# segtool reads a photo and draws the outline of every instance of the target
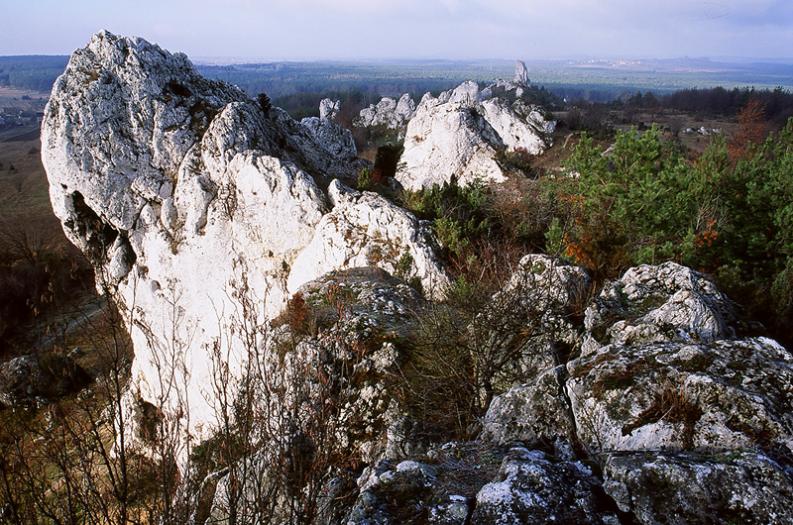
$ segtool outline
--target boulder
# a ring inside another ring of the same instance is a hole
[[[406,93],[397,100],[388,97],[382,98],[379,102],[361,110],[358,117],[354,120],[353,125],[360,128],[370,128],[374,133],[386,131],[395,132],[398,140],[403,140],[405,131],[408,122],[415,115],[416,109],[416,102]]]
[[[618,280],[608,284],[587,309],[585,315],[586,338],[580,356],[566,364],[570,377],[566,385],[581,440],[592,450],[721,449],[738,449],[750,447],[793,449],[793,420],[786,409],[793,399],[793,356],[776,342],[765,338],[734,339],[732,303],[707,278],[674,262],[656,266],[645,265],[630,269]]]
[[[540,373],[531,381],[515,386],[493,399],[482,421],[482,439],[501,445],[508,445],[518,442],[526,443],[530,445],[552,443],[557,443],[560,450],[566,447],[564,443],[573,441],[575,437],[575,425],[563,391],[566,372],[563,366],[548,369]]]
[[[657,266],[645,265],[629,269],[620,279],[606,285],[598,296],[585,312],[585,327],[590,336],[584,346],[584,354],[605,344],[629,344],[660,342],[709,342],[735,335],[731,325],[734,319],[733,307],[728,298],[717,289],[714,283],[698,272],[672,262],[668,262]]]
[[[395,465],[388,461],[382,461],[372,468],[367,468],[359,479],[360,493],[345,522],[349,525],[396,525],[402,523],[417,523],[428,514],[426,503],[437,480],[437,473],[432,466],[412,460],[405,460]]]
[[[627,450],[738,449],[755,447],[793,451],[793,417],[789,409],[793,400],[793,356],[774,341],[762,338],[739,340],[723,340],[709,343],[691,344],[659,342],[627,346],[619,344],[607,345],[596,352],[567,363],[570,377],[566,385],[581,440],[593,451]]]
[[[778,464],[764,455],[753,452],[738,452],[714,456],[701,456],[689,454],[629,453],[609,456],[604,469],[604,489],[616,502],[622,511],[631,513],[637,522],[645,525],[703,523],[785,524],[793,522],[793,485],[790,478]]]
[[[496,384],[503,388],[534,380],[538,375],[566,362],[573,351],[581,342],[580,317],[590,289],[591,281],[585,269],[567,263],[560,259],[540,254],[530,254],[522,258],[512,276],[484,307],[474,323],[474,331],[478,334],[484,327],[488,346],[495,356],[504,356],[504,364],[495,378]]]
[[[4,407],[8,408],[24,404],[52,401],[56,400],[66,395],[77,392],[89,384],[92,378],[87,372],[70,358],[60,354],[51,353],[43,355],[27,355],[14,358],[0,364],[0,408]]]
[[[583,524],[606,523],[612,517],[599,514],[595,491],[600,485],[589,468],[578,462],[553,461],[543,453],[522,448],[513,448],[504,459],[496,480],[484,485],[477,494],[471,522],[483,525],[502,525],[522,523],[574,523]]]
[[[417,281],[427,294],[438,299],[448,285],[449,279],[436,254],[437,241],[433,237],[429,225],[376,193],[355,191],[334,180],[327,192],[334,208],[317,223],[313,238],[294,261],[288,280],[288,288],[292,293],[302,284],[335,269],[370,266],[380,267],[407,280]]]

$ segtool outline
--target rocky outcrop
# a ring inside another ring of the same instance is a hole
[[[371,128],[375,133],[379,132],[388,131],[396,133],[397,140],[402,140],[409,120],[412,119],[416,111],[416,102],[406,93],[397,100],[388,97],[382,98],[379,102],[361,110],[358,117],[354,122],[354,126],[362,128]]]
[[[664,342],[709,342],[730,337],[735,333],[731,327],[734,317],[732,304],[716,287],[712,282],[699,273],[675,263],[668,262],[658,266],[645,265],[628,270],[622,278],[607,285],[587,310],[585,316],[585,326],[590,336],[584,345],[584,354],[605,344],[627,345],[641,343]]]
[[[300,285],[333,270],[367,266],[377,266],[399,275],[407,280],[416,279],[428,294],[438,297],[449,283],[448,279],[434,250],[434,242],[427,224],[418,220],[411,214],[375,193],[354,191],[335,180],[327,192],[334,209],[324,216],[316,226],[314,236],[293,263],[287,284],[290,292],[295,292]]]
[[[256,410],[275,415],[269,424],[268,446],[228,468],[245,484],[234,487],[231,472],[222,473],[217,480],[209,516],[222,523],[234,512],[255,514],[261,493],[276,493],[283,477],[298,477],[302,469],[310,468],[305,462],[344,458],[350,463],[391,464],[392,460],[416,452],[409,442],[410,436],[399,431],[404,412],[393,390],[393,380],[405,358],[402,342],[415,331],[413,312],[424,307],[424,300],[415,289],[375,268],[357,268],[352,270],[332,272],[301,287],[284,313],[273,321],[274,333],[258,367],[267,375],[250,382],[262,389],[254,394]],[[273,502],[272,512],[265,521],[287,524],[289,514],[288,499]],[[347,490],[346,485],[354,481],[347,476],[337,478],[327,490]],[[331,514],[350,510],[337,504],[327,509]],[[324,427],[331,432],[324,435],[315,431]]]
[[[189,374],[180,396],[168,396],[169,402],[189,404],[192,425],[206,427],[213,420],[210,351],[233,323],[241,289],[262,304],[261,321],[278,315],[295,289],[319,275],[303,253],[322,254],[321,272],[381,262],[394,269],[393,259],[367,257],[362,247],[371,239],[382,238],[398,249],[397,261],[404,256],[406,271],[414,272],[429,294],[445,275],[431,251],[434,243],[425,228],[409,214],[371,196],[343,197],[340,182],[333,182],[330,200],[325,189],[335,177],[352,181],[360,167],[348,134],[331,120],[336,105],[325,101],[320,119],[299,123],[277,108],[262,108],[234,87],[202,78],[184,55],[169,53],[141,39],[122,38],[103,31],[72,56],[65,72],[55,84],[42,127],[42,156],[49,180],[53,208],[70,240],[85,252],[96,266],[99,284],[130,311],[129,326],[135,350],[132,388],[142,400],[159,399],[163,376]],[[173,370],[160,369],[164,352],[179,356]],[[338,219],[345,232],[358,236],[351,245],[332,228]],[[235,346],[242,343],[231,337],[225,344]]]
[[[617,502],[621,512],[629,513],[640,523],[665,523],[675,515],[674,523],[721,521],[737,515],[743,523],[781,523],[789,519],[783,503],[791,487],[789,473],[775,461],[792,457],[793,422],[788,409],[793,401],[793,355],[767,338],[736,339],[732,303],[703,275],[671,262],[658,266],[642,266],[628,270],[622,278],[606,285],[585,311],[583,343],[566,365],[535,370],[527,380],[494,399],[483,419],[482,440],[502,445],[520,443],[551,445],[561,457],[577,452],[606,461],[603,490]],[[771,488],[761,494],[763,485]]]
[[[476,180],[500,182],[505,181],[505,176],[495,159],[497,151],[504,148],[504,144],[496,132],[479,111],[465,102],[449,102],[441,103],[433,99],[423,101],[407,128],[403,154],[400,159],[395,179],[405,188],[415,190],[450,181],[454,176],[463,184]]]
[[[564,453],[576,436],[575,422],[568,408],[566,398],[563,392],[566,374],[563,366],[544,369],[529,382],[517,385],[493,399],[482,421],[482,439],[500,445],[508,445],[516,443],[526,443],[530,444],[547,443],[554,444],[559,451]]]
[[[340,101],[333,101],[324,98],[320,103],[320,117],[308,117],[301,120],[301,125],[306,128],[320,146],[330,155],[341,162],[354,163],[357,157],[357,151],[351,131],[336,123],[335,119],[340,109]]]
[[[578,435],[589,448],[602,450],[709,449],[745,449],[762,442],[767,447],[793,450],[793,421],[786,408],[793,400],[793,356],[774,341],[764,338],[734,339],[732,304],[703,275],[673,263],[657,266],[643,266],[631,269],[620,279],[606,286],[586,312],[585,323],[588,333],[580,357],[567,363],[570,378],[566,386],[578,426]]]
[[[531,86],[528,69],[523,61],[517,60],[515,64],[515,72],[512,79],[498,79],[494,82],[486,87],[482,92],[482,98],[487,99],[497,97],[513,102],[526,96],[527,91]]]
[[[740,452],[713,456],[636,453],[611,456],[605,466],[604,472],[606,489],[622,511],[631,513],[639,523],[647,524],[730,523],[784,524],[793,522],[793,511],[789,503],[793,497],[793,485],[789,475],[775,461],[755,452]]]
[[[615,517],[596,503],[599,481],[583,463],[552,459],[540,451],[517,447],[504,451],[497,449],[482,449],[471,443],[450,443],[432,451],[424,461],[407,460],[396,464],[386,461],[366,470],[359,480],[360,494],[345,522],[351,524],[377,524],[424,523],[450,525],[473,523],[484,525],[506,525],[520,523],[615,523]]]
[[[567,386],[578,425],[578,436],[592,449],[608,450],[703,449],[741,449],[754,447],[760,443],[793,451],[793,419],[787,409],[793,401],[793,356],[773,341],[761,338],[732,341],[727,340],[706,344],[652,343],[631,346],[609,345],[590,355],[568,363],[570,377]]]
[[[497,525],[519,523],[574,523],[587,524],[606,523],[613,520],[614,516],[600,514],[596,500],[595,488],[600,484],[587,467],[578,462],[552,461],[541,451],[530,451],[524,448],[514,448],[505,457],[496,479],[482,487],[477,494],[475,509],[472,515],[472,523],[477,523]]]
[[[528,70],[525,63],[519,59],[516,63],[514,79],[513,78],[514,83],[520,85],[529,86],[530,82]]]
[[[477,314],[465,317],[445,344],[461,347],[462,378],[479,421],[467,414],[453,437],[423,430],[409,380],[445,364],[441,353],[419,355],[420,317],[450,282],[427,224],[380,195],[346,187],[360,167],[349,133],[333,122],[339,104],[324,99],[319,117],[298,122],[280,109],[255,103],[236,88],[200,77],[184,55],[173,55],[142,40],[101,33],[74,55],[52,91],[41,134],[53,208],[69,237],[94,262],[100,288],[115,299],[125,314],[135,349],[130,404],[166,400],[162,409],[173,417],[189,408],[192,436],[199,440],[211,433],[219,388],[234,399],[252,399],[262,417],[258,448],[206,478],[208,518],[226,520],[232,504],[256,505],[262,492],[235,479],[238,472],[256,471],[250,481],[287,487],[277,498],[301,488],[309,469],[321,464],[328,523],[577,523],[738,521],[782,523],[790,520],[793,381],[793,356],[777,343],[764,337],[738,338],[733,305],[705,276],[674,263],[633,268],[590,299],[591,282],[585,270],[548,256],[526,255],[513,275]],[[517,93],[529,82],[523,69],[515,80],[481,89],[471,81],[437,97],[425,96],[410,119],[398,179],[410,189],[449,180],[504,179],[497,157],[508,150],[542,151],[549,126]],[[38,396],[44,368],[24,358],[0,369],[4,396]],[[381,123],[400,127],[414,108],[404,96],[387,118]],[[412,359],[433,359],[432,367],[408,367]],[[436,313],[453,317],[455,304],[444,304]],[[33,376],[35,389],[19,379]],[[436,444],[450,438],[474,441]],[[273,508],[289,505],[275,498]]]
[[[505,181],[505,172],[496,160],[497,152],[523,150],[532,155],[540,154],[546,149],[553,127],[536,108],[527,105],[521,99],[511,102],[480,93],[477,83],[466,82],[449,92],[444,92],[437,99],[428,94],[423,98],[406,130],[403,153],[395,178],[407,189],[417,189],[449,181],[453,176],[463,183],[475,180],[499,182]]]
[[[678,265],[643,266],[629,270],[621,279],[608,284],[590,303],[584,320],[569,315],[571,305],[583,303],[590,283],[585,271],[547,256],[526,256],[512,277],[477,320],[489,326],[489,317],[510,315],[542,333],[525,350],[543,355],[516,373],[525,379],[494,398],[481,422],[483,431],[476,441],[427,448],[401,424],[404,412],[390,394],[387,377],[410,360],[410,339],[417,327],[406,312],[421,306],[407,296],[392,295],[398,290],[359,274],[350,294],[351,316],[337,323],[337,335],[391,333],[394,347],[384,346],[369,355],[368,379],[354,386],[348,428],[368,430],[344,437],[344,447],[363,442],[357,453],[368,462],[353,489],[340,480],[336,483],[357,494],[348,509],[333,508],[342,522],[355,524],[420,522],[444,524],[575,523],[696,523],[736,519],[750,523],[784,523],[789,519],[788,502],[792,485],[789,470],[793,429],[788,408],[793,400],[793,359],[783,347],[765,338],[735,339],[731,304],[704,276]],[[300,289],[310,304],[325,305],[328,288],[338,281],[338,277],[321,279]],[[563,342],[565,333],[573,337],[565,351],[552,350]],[[502,323],[503,330],[522,330],[511,323]],[[391,299],[360,300],[385,294]]]

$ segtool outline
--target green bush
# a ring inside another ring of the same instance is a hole
[[[402,204],[420,217],[432,221],[434,230],[441,244],[456,257],[464,257],[473,240],[488,234],[492,229],[492,221],[486,210],[487,190],[483,184],[477,182],[464,186],[458,185],[456,180],[440,185],[434,185],[430,188],[419,192],[405,192],[402,197]]]
[[[357,178],[357,189],[363,191],[367,190],[371,190],[374,184],[372,178],[371,170],[368,168],[362,168],[359,172]]]
[[[793,123],[792,119],[781,132],[768,138],[763,144],[750,146],[742,160],[731,161],[726,141],[717,138],[698,160],[690,161],[677,143],[665,140],[660,130],[654,127],[642,134],[634,131],[618,133],[612,151],[605,156],[589,137],[582,139],[566,167],[578,178],[546,181],[567,194],[559,197],[570,204],[575,221],[561,239],[567,256],[588,267],[600,278],[614,277],[631,265],[674,260],[713,275],[721,287],[746,308],[754,318],[780,330],[790,322],[793,311]],[[558,226],[547,234],[549,247],[559,241]],[[790,337],[780,331],[777,335],[783,339]]]

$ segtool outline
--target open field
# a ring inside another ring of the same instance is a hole
[[[41,146],[38,127],[22,127],[0,132],[0,224],[7,229],[22,229],[31,237],[49,245],[64,245],[68,242],[63,233],[59,222],[53,214],[49,200],[47,179],[40,157]]]

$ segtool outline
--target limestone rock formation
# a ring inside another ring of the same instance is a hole
[[[731,326],[734,316],[732,304],[715,286],[712,282],[699,273],[675,263],[670,262],[657,266],[645,265],[628,270],[622,278],[607,285],[587,310],[585,316],[585,326],[591,336],[584,346],[584,353],[601,345],[612,343],[624,344],[679,341],[684,342],[707,342],[730,337],[733,333]]]
[[[443,281],[444,271],[431,255],[433,244],[425,228],[406,212],[398,212],[372,197],[328,199],[325,189],[334,177],[352,181],[360,167],[348,134],[330,120],[334,109],[325,103],[322,118],[301,125],[278,108],[263,109],[235,87],[202,78],[183,54],[171,54],[141,39],[119,37],[103,31],[72,56],[66,70],[54,86],[42,128],[42,157],[48,176],[53,208],[70,240],[87,254],[96,267],[99,285],[117,297],[132,314],[129,325],[136,355],[133,367],[133,390],[143,401],[160,397],[162,375],[189,373],[185,391],[167,401],[189,404],[192,424],[205,427],[212,421],[210,349],[232,323],[241,288],[263,304],[263,320],[279,314],[292,292],[318,274],[308,271],[300,256],[307,249],[325,253],[322,272],[364,264],[379,264],[356,249],[334,246],[339,237],[325,238],[331,219],[322,220],[332,209],[333,217],[350,218],[350,229],[372,221],[364,234],[396,243],[398,254],[415,262],[407,268],[416,273],[430,293],[434,283]],[[177,354],[179,361],[172,370],[157,369],[164,351]]]
[[[611,456],[605,466],[605,488],[624,512],[630,512],[641,524],[744,523],[784,524],[793,522],[793,510],[789,504],[793,497],[793,484],[788,473],[778,464],[764,455],[753,452],[740,452],[713,457],[704,457],[693,454],[659,454],[637,453]]]
[[[403,140],[405,129],[409,120],[415,115],[416,108],[416,104],[409,94],[405,93],[398,100],[388,97],[382,98],[379,102],[361,110],[358,117],[354,122],[354,126],[364,128],[369,128],[376,132],[380,129],[380,132],[387,131],[395,132],[398,140]]]
[[[526,86],[530,85],[529,73],[525,63],[519,59],[516,63],[514,82],[518,84]]]
[[[333,101],[324,98],[320,103],[320,117],[308,117],[301,120],[301,125],[307,129],[319,145],[332,157],[343,163],[353,163],[357,157],[357,151],[351,131],[336,123],[335,119],[340,109],[340,101]]]
[[[495,159],[498,150],[504,148],[504,144],[496,132],[479,111],[464,101],[439,103],[436,99],[428,99],[421,102],[415,117],[408,124],[403,151],[395,178],[407,189],[415,190],[449,181],[455,176],[462,184],[477,180],[500,182],[505,181],[505,176]]]
[[[730,301],[704,276],[673,262],[657,266],[642,266],[628,270],[622,278],[606,286],[586,311],[585,324],[588,334],[582,348],[582,355],[566,364],[570,377],[566,386],[578,428],[578,436],[588,447],[606,450],[707,449],[714,450],[751,448],[761,442],[763,446],[793,451],[793,419],[786,408],[793,402],[793,356],[774,341],[764,338],[735,339],[732,324],[734,315]]]
[[[757,523],[789,523],[793,445],[793,355],[765,337],[739,338],[733,305],[704,275],[674,263],[633,268],[590,298],[592,283],[585,270],[545,255],[526,255],[500,291],[457,329],[449,343],[472,353],[486,347],[500,362],[471,364],[475,374],[498,367],[481,385],[460,372],[476,407],[453,436],[421,433],[420,407],[401,396],[412,386],[406,375],[427,373],[414,362],[422,325],[416,314],[428,311],[450,281],[428,225],[382,196],[346,186],[361,166],[349,133],[334,122],[339,103],[323,100],[319,117],[298,122],[278,108],[261,107],[236,88],[200,77],[184,55],[174,55],[142,40],[100,33],[74,55],[53,90],[42,128],[42,149],[53,207],[68,237],[94,262],[100,288],[121,304],[135,348],[130,403],[163,401],[173,415],[188,409],[195,439],[211,434],[218,387],[253,398],[263,413],[284,416],[257,421],[270,435],[259,438],[264,445],[206,477],[207,517],[222,521],[234,505],[255,506],[261,492],[245,483],[303,479],[309,469],[321,464],[325,522],[358,524],[423,522],[437,524],[580,523],[738,521]],[[426,95],[416,108],[409,97],[376,106],[362,116],[368,124],[408,129],[398,179],[409,189],[449,180],[504,179],[497,155],[510,149],[541,153],[551,125],[518,95],[528,82],[524,67],[516,79],[484,88],[470,81],[437,97]],[[24,358],[0,370],[5,396],[31,390],[18,378],[41,374]],[[215,358],[230,366],[227,379],[258,373],[257,382],[218,380]],[[239,486],[234,475],[245,470],[260,473]],[[256,367],[236,369],[253,351]],[[296,482],[277,497],[304,489]],[[443,304],[443,315],[455,315],[454,305]]]
[[[741,449],[755,447],[760,439],[768,447],[778,447],[793,452],[793,419],[787,407],[793,403],[793,355],[769,339],[759,338],[694,344],[670,343],[650,343],[634,345],[607,345],[594,353],[568,363],[570,377],[567,386],[576,420],[579,424],[578,435],[588,446],[605,450],[706,449]]]
[[[563,390],[565,383],[566,373],[563,366],[546,368],[540,372],[529,382],[515,386],[492,401],[482,421],[483,430],[481,439],[501,445],[508,445],[519,442],[533,444],[544,442],[558,442],[560,451],[565,448],[564,443],[571,441],[575,435],[575,422],[567,405]]]
[[[366,469],[359,480],[360,494],[345,522],[358,525],[369,524],[425,523],[444,525],[461,525],[467,523],[486,525],[502,525],[522,523],[614,523],[615,515],[601,510],[595,502],[599,481],[583,463],[551,459],[541,451],[517,447],[503,451],[496,449],[481,449],[470,443],[450,443],[434,451],[423,461],[408,460],[397,463],[385,461]]]
[[[521,100],[510,102],[506,99],[486,98],[476,83],[466,82],[449,92],[444,92],[436,98],[428,94],[422,100],[407,127],[402,155],[396,178],[407,189],[417,189],[449,181],[453,176],[463,183],[475,180],[502,182],[506,177],[496,158],[498,151],[524,150],[531,155],[540,154],[546,149],[553,126],[538,111]]]
[[[418,220],[411,214],[375,193],[354,191],[335,180],[327,191],[334,208],[320,220],[316,227],[314,236],[293,263],[287,284],[290,292],[295,292],[301,284],[319,277],[332,270],[366,266],[377,266],[394,273],[401,273],[405,279],[418,279],[426,292],[437,297],[448,284],[448,279],[433,249],[434,243],[428,225]]]
[[[597,510],[595,490],[599,483],[588,468],[581,463],[549,460],[544,453],[515,447],[505,457],[496,479],[481,488],[476,497],[476,503],[471,522],[495,525],[517,523],[575,523],[586,524],[605,523],[604,518]]]

